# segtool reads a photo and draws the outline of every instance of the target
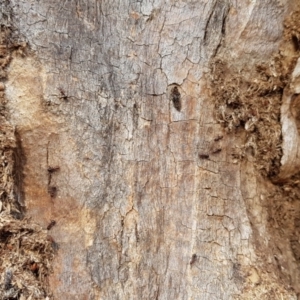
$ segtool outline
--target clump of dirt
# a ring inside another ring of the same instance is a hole
[[[225,61],[218,60],[214,62],[214,74],[212,85],[213,98],[215,99],[216,115],[217,120],[223,125],[228,133],[238,131],[244,141],[244,145],[240,148],[233,149],[232,154],[233,158],[242,159],[250,156],[254,158],[257,167],[264,176],[273,176],[278,173],[280,165],[280,159],[282,154],[281,147],[281,136],[280,111],[281,99],[286,80],[281,74],[277,67],[275,61],[258,65],[254,69],[250,70],[246,67],[239,69]]]
[[[47,230],[43,230],[40,226],[35,224],[30,220],[23,217],[25,210],[23,205],[22,192],[22,168],[25,158],[22,154],[21,144],[16,131],[9,123],[9,115],[6,105],[7,101],[5,95],[5,82],[7,75],[7,67],[15,55],[24,55],[26,52],[26,43],[20,42],[18,38],[15,34],[12,26],[2,24],[0,27],[0,275],[0,300],[27,299],[51,299],[52,297],[48,287],[48,277],[51,271],[51,265],[57,246],[51,237],[47,235]],[[9,23],[10,18],[9,14],[4,14],[6,1],[1,4],[0,17],[0,23],[3,22]]]

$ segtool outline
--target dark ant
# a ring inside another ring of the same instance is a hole
[[[51,198],[55,198],[57,195],[57,187],[53,186],[49,186],[48,189],[48,193],[49,193]]]
[[[51,230],[52,227],[56,225],[56,221],[55,220],[51,220],[48,226],[47,225],[47,230]]]
[[[217,136],[215,139],[214,137],[214,141],[216,141],[216,142],[222,139],[223,137],[224,136],[221,135]]]
[[[197,259],[197,255],[195,254],[193,254],[190,262],[190,266],[191,266],[195,263]]]
[[[209,159],[209,155],[207,154],[200,154],[198,155],[200,159]]]
[[[69,97],[67,95],[63,88],[59,87],[61,88],[58,88],[59,91],[61,95],[60,98],[61,98],[66,101],[67,101]]]
[[[53,173],[61,169],[60,168],[59,166],[53,167],[49,166],[47,170],[48,170],[49,173]]]
[[[221,148],[218,148],[214,150],[211,152],[214,154],[220,153],[222,150]]]

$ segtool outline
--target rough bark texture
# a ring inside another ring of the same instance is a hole
[[[283,21],[295,8],[296,1],[219,1],[215,0],[189,1],[109,1],[87,0],[66,1],[48,0],[12,0],[1,3],[0,7],[12,6],[11,21],[28,44],[26,55],[14,55],[8,70],[8,79],[5,83],[11,122],[20,138],[23,174],[22,188],[25,198],[18,201],[26,206],[26,213],[45,228],[51,219],[57,220],[51,234],[59,246],[49,283],[55,299],[296,299],[296,293],[300,292],[298,259],[290,246],[290,232],[282,235],[269,226],[272,203],[269,196],[279,188],[258,170],[252,154],[243,159],[232,155],[233,146],[243,147],[246,134],[238,130],[228,133],[215,117],[215,95],[225,87],[210,86],[215,72],[215,57],[225,60],[235,68],[241,70],[269,60],[278,50],[283,37]],[[300,71],[296,68],[294,72],[294,81]],[[298,162],[297,149],[293,155]],[[292,132],[299,139],[296,129]],[[294,88],[293,95],[300,92]],[[283,196],[278,201],[287,201]]]

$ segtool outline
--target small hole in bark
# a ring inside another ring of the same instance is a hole
[[[171,89],[171,91],[170,96],[173,103],[174,107],[177,111],[181,111],[181,95],[179,91],[177,86],[176,86]]]

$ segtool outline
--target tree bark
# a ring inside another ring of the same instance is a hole
[[[271,62],[270,57],[278,52],[284,37],[284,20],[297,8],[297,1],[219,1],[215,0],[189,1],[115,1],[81,0],[65,1],[43,0],[38,1],[13,0],[1,3],[0,7],[11,6],[11,21],[20,39],[28,43],[24,54],[15,54],[9,66],[5,87],[11,122],[15,127],[22,146],[23,190],[25,197],[18,201],[26,207],[26,213],[45,228],[51,219],[57,222],[50,232],[59,246],[50,283],[55,299],[274,299],[296,299],[299,292],[299,257],[295,254],[300,244],[290,242],[298,239],[296,221],[298,212],[297,195],[298,188],[288,180],[298,171],[288,165],[298,166],[297,145],[292,143],[292,154],[283,148],[282,170],[276,173],[276,180],[259,170],[257,153],[264,153],[258,141],[254,153],[248,155],[246,144],[252,135],[245,122],[230,126],[234,120],[232,113],[230,121],[216,117],[216,112],[222,105],[214,99],[229,93],[225,78],[242,76],[254,80],[252,71],[258,63]],[[280,230],[274,225],[278,220],[278,210],[287,212],[287,219]],[[296,81],[299,72],[295,70],[289,97],[299,94]],[[275,96],[284,102],[291,87],[286,84]],[[287,187],[295,191],[291,202],[281,191]],[[218,75],[222,80],[215,80],[220,60],[227,64]],[[246,149],[246,154],[232,155],[235,149]],[[280,101],[273,102],[273,94],[268,98],[280,111]],[[283,131],[284,144],[288,141],[289,131]],[[227,101],[225,117],[228,109],[237,109]],[[293,59],[298,55],[300,49],[293,49]],[[281,127],[280,118],[276,115],[276,126]],[[291,68],[285,74],[292,74],[295,64]],[[293,134],[299,139],[296,126]],[[267,165],[272,159],[264,158]]]

